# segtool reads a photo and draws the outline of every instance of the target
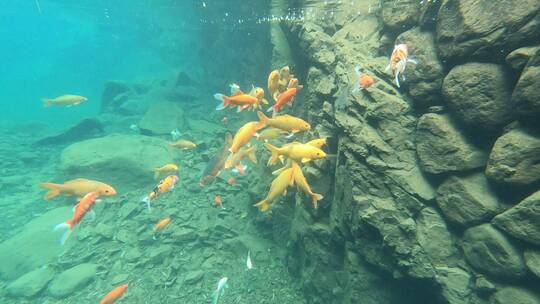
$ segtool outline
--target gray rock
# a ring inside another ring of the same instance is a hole
[[[464,58],[468,56],[493,56],[502,49],[511,49],[524,44],[531,40],[535,42],[540,34],[537,17],[540,9],[540,2],[536,0],[517,0],[497,1],[475,0],[448,0],[441,5],[438,15],[437,26],[437,34],[439,50],[439,55],[444,58]]]
[[[441,287],[442,291],[442,296],[446,299],[447,303],[458,304],[468,304],[469,302],[468,298],[471,293],[470,284],[471,278],[470,274],[463,270],[459,268],[441,267],[437,267],[437,271],[436,280]]]
[[[54,272],[47,268],[39,268],[24,275],[20,277],[16,280],[8,285],[6,289],[9,294],[14,297],[32,297],[39,293],[49,282],[54,276]]]
[[[527,272],[525,265],[520,253],[509,241],[504,235],[489,224],[482,224],[482,225],[467,229],[464,234],[462,246],[466,259],[474,268],[483,273],[498,277],[509,278],[517,278],[525,276]]]
[[[102,94],[101,101],[101,113],[107,110],[111,110],[110,107],[115,98],[120,95],[131,91],[131,88],[125,83],[121,81],[107,81],[104,86],[104,90]]]
[[[463,171],[478,168],[484,166],[486,162],[487,156],[483,151],[471,144],[448,116],[430,113],[422,116],[418,121],[416,137],[416,146],[417,152],[422,168],[425,172],[436,174],[448,172]]]
[[[536,250],[525,250],[524,255],[524,257],[526,265],[531,272],[539,278],[540,278],[540,251]]]
[[[528,62],[521,75],[514,89],[512,97],[512,103],[516,106],[518,114],[524,117],[534,117],[538,123],[540,119],[540,81],[538,81],[540,78],[540,48],[537,48],[535,52]]]
[[[535,293],[526,289],[517,287],[503,287],[494,294],[490,299],[490,303],[495,304],[540,304],[540,297]]]
[[[524,129],[514,129],[498,138],[494,145],[490,154],[486,169],[486,176],[492,181],[503,184],[513,186],[526,186],[534,184],[540,181],[540,137]]]
[[[496,212],[502,208],[497,197],[490,187],[483,173],[479,173],[463,177],[452,176],[445,180],[438,190],[436,199],[439,206],[448,220],[465,227],[475,225],[489,219],[496,214]]]
[[[113,237],[114,229],[109,225],[102,223],[98,223],[95,228],[95,232],[99,235],[100,235],[108,239],[110,239]]]
[[[188,285],[192,285],[197,283],[198,282],[203,278],[204,274],[205,273],[201,270],[197,270],[193,271],[187,272],[184,278],[184,284]]]
[[[498,215],[493,220],[493,224],[507,233],[514,237],[533,244],[540,245],[540,191],[538,191],[526,198],[517,205]]]
[[[422,209],[416,221],[417,225],[417,238],[419,243],[430,258],[433,264],[438,265],[451,265],[453,260],[455,260],[459,257],[459,253],[455,245],[454,238],[450,233],[443,219],[435,209],[430,207]]]
[[[164,259],[169,256],[172,251],[172,246],[168,245],[163,245],[156,248],[152,248],[149,252],[148,255],[151,262],[155,263],[159,263],[163,262]]]
[[[413,97],[415,103],[424,107],[436,104],[440,101],[440,92],[444,76],[443,71],[443,67],[437,56],[434,35],[430,32],[425,32],[416,27],[398,36],[396,40],[396,44],[404,43],[408,45],[410,54],[414,56],[417,63],[408,65],[404,75],[405,75],[409,94]]]
[[[475,288],[477,292],[483,296],[488,296],[492,294],[496,291],[496,286],[489,280],[484,276],[482,275],[477,275],[475,282]]]
[[[169,135],[172,130],[179,129],[183,129],[185,123],[184,118],[184,112],[182,107],[178,103],[166,102],[160,102],[150,106],[140,122],[138,126],[142,134],[153,135]]]
[[[496,131],[508,123],[514,118],[513,107],[511,100],[511,93],[510,82],[502,66],[494,64],[480,63],[468,63],[453,68],[444,79],[442,89],[443,94],[448,103],[450,108],[457,118],[467,126],[477,128],[486,131]]]
[[[88,283],[95,279],[96,274],[98,266],[94,264],[88,264],[80,264],[71,268],[66,270],[60,274],[53,280],[49,286],[48,291],[52,296],[59,298],[64,298],[70,295],[74,292],[78,290],[86,287]]]
[[[420,7],[416,1],[409,2],[397,3],[393,1],[386,1],[383,3],[381,17],[382,15],[382,20],[385,26],[396,32],[402,32],[414,26],[418,22],[418,18],[420,11]]]
[[[64,149],[61,156],[62,168],[64,174],[69,177],[77,177],[84,176],[92,179],[108,181],[117,189],[123,187],[128,188],[142,186],[146,187],[150,184],[154,184],[152,170],[164,164],[172,162],[172,157],[168,151],[167,142],[161,139],[146,136],[113,134],[103,137],[84,141],[73,144]]]
[[[528,46],[526,47],[522,47],[515,50],[508,54],[505,60],[511,68],[515,70],[520,71],[525,67],[529,60],[540,46]]]

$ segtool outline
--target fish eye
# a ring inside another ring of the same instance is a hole
[[[105,193],[109,193],[109,190],[105,190]]]

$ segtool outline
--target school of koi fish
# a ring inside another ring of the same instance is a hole
[[[282,165],[271,173],[275,176],[271,183],[267,194],[262,200],[254,204],[261,212],[269,212],[280,197],[287,194],[288,189],[294,186],[312,200],[313,208],[317,209],[323,197],[312,189],[303,172],[303,166],[309,165],[309,162],[326,158],[328,154],[321,149],[327,144],[326,138],[315,138],[303,143],[295,139],[278,147],[270,142],[290,139],[297,134],[311,130],[311,125],[303,119],[287,114],[282,114],[284,107],[292,105],[297,95],[303,88],[291,72],[290,67],[286,66],[278,70],[274,70],[269,73],[267,87],[269,96],[273,103],[266,111],[272,113],[271,118],[260,110],[270,102],[265,98],[265,89],[253,86],[247,94],[237,84],[230,84],[230,96],[218,93],[213,97],[220,102],[216,110],[235,108],[239,112],[246,110],[257,111],[258,121],[247,122],[237,130],[234,136],[227,131],[221,147],[202,172],[199,184],[202,188],[211,183],[225,170],[230,170],[239,175],[245,174],[248,166],[242,162],[246,160],[257,165],[257,144],[251,143],[254,138],[263,144],[270,154],[267,167]],[[78,178],[61,184],[41,183],[41,187],[48,190],[43,199],[49,200],[60,195],[77,197],[72,218],[55,226],[54,231],[65,231],[59,242],[64,245],[74,230],[87,215],[90,219],[96,216],[91,208],[104,197],[117,195],[117,191],[111,186],[101,182],[82,178]],[[173,190],[179,179],[178,173],[180,169],[176,164],[169,163],[153,170],[155,179],[163,178],[141,201],[151,213],[151,203],[162,195]],[[417,63],[409,57],[407,45],[401,44],[394,47],[387,69],[393,73],[395,83],[399,87],[399,76],[403,76],[407,63]],[[355,67],[356,79],[353,85],[352,93],[368,90],[376,82],[372,76],[362,73],[359,66]],[[45,107],[57,105],[74,106],[86,101],[86,97],[74,95],[66,95],[55,98],[43,100]],[[115,288],[103,297],[99,304],[111,304],[122,298],[129,287],[126,283]],[[169,145],[171,149],[189,150],[197,148],[196,144],[188,140],[179,139]],[[213,304],[217,303],[227,286],[228,277],[220,278],[213,296]],[[153,227],[153,239],[171,223],[173,218],[167,217],[158,221]],[[224,208],[221,196],[217,195],[215,199],[215,207]],[[246,263],[249,270],[253,267],[249,252]],[[226,182],[231,185],[236,184],[236,179],[233,175]],[[229,119],[225,116],[221,122],[226,124]]]

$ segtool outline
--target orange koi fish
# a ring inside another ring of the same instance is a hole
[[[252,146],[248,148],[242,148],[237,152],[230,155],[227,160],[224,167],[226,169],[236,168],[239,166],[244,167],[242,164],[242,160],[246,158],[247,157],[251,162],[256,164],[257,162],[257,158],[255,153],[256,151],[256,146]]]
[[[375,82],[374,78],[372,76],[365,74],[361,73],[359,65],[355,67],[355,72],[358,80],[356,81],[354,85],[354,89],[352,91],[353,93],[357,92],[361,90],[364,90],[372,86]]]
[[[241,91],[237,91],[236,93],[230,96],[226,96],[218,93],[214,95],[214,99],[223,102],[217,106],[215,110],[222,110],[229,106],[238,106],[238,112],[242,111],[250,107],[257,108],[259,107],[259,99],[256,97],[245,93]]]
[[[245,145],[250,142],[251,138],[255,135],[257,131],[265,127],[265,124],[255,121],[253,122],[248,122],[238,130],[233,139],[232,145],[230,149],[229,148],[230,152],[234,153],[238,152],[239,149]]]
[[[220,209],[226,209],[223,206],[222,199],[220,195],[217,195],[215,198],[215,206],[220,207],[222,208]]]
[[[228,181],[228,184],[233,185],[235,185],[237,181],[235,177],[230,177]]]
[[[97,192],[101,196],[113,196],[117,194],[116,190],[111,186],[101,182],[82,178],[78,178],[76,179],[67,181],[62,184],[48,183],[44,183],[40,184],[40,187],[50,190],[44,196],[44,200],[49,200],[63,193],[66,196],[75,196],[80,198],[90,192]]]
[[[169,217],[162,219],[155,224],[154,229],[154,233],[155,233],[162,230],[170,224],[172,220],[170,217]]]
[[[66,230],[60,240],[60,244],[64,245],[66,241],[75,227],[84,217],[87,213],[91,214],[91,217],[95,217],[95,213],[93,212],[92,208],[96,201],[99,195],[97,192],[89,192],[75,205],[73,217],[69,220],[63,223],[58,224],[54,227],[54,231],[61,230]]]
[[[150,202],[156,198],[161,194],[163,193],[172,191],[174,188],[174,186],[179,179],[178,176],[174,175],[170,175],[165,178],[166,179],[161,180],[157,186],[145,197],[142,200],[142,202],[146,203],[149,211],[151,210]]]
[[[288,89],[279,95],[277,100],[275,104],[269,109],[268,108],[268,112],[273,111],[274,115],[277,114],[282,107],[287,104],[292,104],[294,100],[294,98],[300,89],[301,88],[297,88],[293,87]]]
[[[225,163],[230,153],[230,149],[233,143],[233,139],[231,133],[227,132],[225,135],[225,139],[223,144],[218,152],[210,161],[207,165],[202,174],[199,184],[202,188],[214,180],[221,172],[224,168]]]
[[[128,288],[128,284],[125,284],[118,286],[115,288],[104,297],[100,302],[100,304],[111,304],[115,303],[118,299],[122,297]]]

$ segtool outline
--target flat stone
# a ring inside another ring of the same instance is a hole
[[[188,285],[192,285],[197,283],[198,282],[203,278],[204,274],[204,272],[200,270],[195,270],[197,271],[190,271],[186,273],[184,280],[184,284]]]
[[[445,180],[438,189],[437,194],[437,202],[447,219],[454,223],[466,227],[478,224],[489,219],[502,209],[499,200],[492,189],[483,173],[469,175],[464,177],[452,176]]]
[[[457,304],[469,304],[469,296],[472,292],[470,288],[471,275],[467,272],[459,268],[443,267],[437,267],[437,271],[436,280],[442,288],[442,296],[446,299],[448,303]]]
[[[169,256],[172,251],[172,246],[168,245],[163,245],[156,248],[154,248],[150,249],[148,255],[150,259],[151,262],[155,263],[159,263],[163,262],[164,259]]]
[[[102,223],[96,224],[95,231],[97,234],[109,239],[110,239],[113,237],[114,229],[109,225]]]
[[[72,216],[72,207],[59,207],[47,212],[27,223],[18,234],[0,244],[0,261],[10,261],[0,263],[0,275],[3,279],[12,280],[17,278],[56,259],[60,253],[70,248],[77,241],[74,239],[69,239],[64,246],[60,246],[59,241],[62,233],[54,233],[50,231],[56,224],[64,222]]]
[[[515,206],[500,214],[495,217],[492,222],[497,227],[510,235],[523,241],[537,245],[540,245],[540,191],[537,191],[525,199]]]
[[[88,284],[90,282],[94,280],[97,272],[98,266],[94,264],[88,264],[80,264],[71,268],[66,270],[58,275],[51,283],[48,289],[49,294],[55,297],[60,298],[64,298],[81,289],[85,288]]]
[[[138,261],[142,254],[138,248],[134,247],[129,249],[125,252],[124,258],[125,258],[127,262],[134,262]]]
[[[498,183],[511,186],[526,186],[534,184],[540,181],[540,137],[524,129],[514,129],[498,138],[494,145],[490,154],[486,169],[486,176],[491,180]]]
[[[512,67],[512,69],[520,71],[524,68],[537,49],[540,47],[536,46],[528,46],[526,47],[522,47],[515,50],[508,54],[506,58],[506,62]]]
[[[146,187],[155,183],[152,170],[164,164],[172,162],[172,157],[169,152],[167,142],[161,139],[147,136],[114,134],[103,137],[79,142],[71,145],[62,151],[61,160],[63,173],[69,177],[78,177],[83,176],[87,178],[105,181],[113,185],[120,192],[137,187]]]
[[[483,273],[503,278],[517,278],[524,277],[527,273],[525,265],[520,253],[509,241],[504,235],[489,224],[482,224],[482,225],[470,228],[465,231],[462,244],[463,249],[466,259],[474,268]]]
[[[185,124],[184,113],[183,109],[179,103],[167,102],[164,101],[151,105],[139,123],[138,126],[141,131],[141,133],[149,135],[169,135],[171,131],[177,129],[182,130]]]
[[[34,296],[40,292],[54,277],[54,272],[48,268],[40,268],[33,271],[27,273],[8,285],[6,289],[9,294],[14,297],[25,297],[29,298]]]
[[[463,171],[485,166],[487,154],[469,142],[463,133],[447,115],[442,115],[434,113],[429,113],[422,116],[418,121],[416,137],[416,144],[417,152],[422,168],[425,172],[436,174],[448,172]]]
[[[523,117],[531,118],[538,122],[540,119],[540,83],[538,80],[540,77],[540,48],[537,48],[524,69],[514,89],[512,96],[512,102],[515,106],[519,115]]]
[[[441,216],[434,208],[426,207],[420,211],[419,215],[416,221],[417,225],[417,238],[419,243],[429,256],[435,265],[448,265],[453,264],[451,260],[459,257],[459,253],[455,243],[454,238],[450,233],[443,218]]]

